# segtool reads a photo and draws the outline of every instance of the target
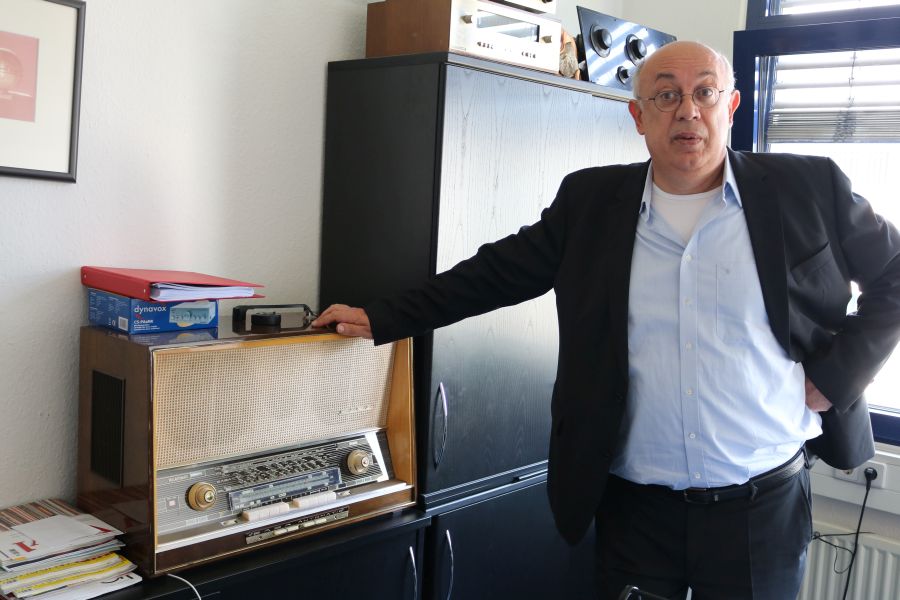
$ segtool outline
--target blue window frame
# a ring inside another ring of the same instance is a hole
[[[748,5],[746,29],[752,29],[790,27],[801,25],[873,20],[896,17],[900,16],[900,6],[887,6],[841,10],[833,10],[801,14],[782,14],[782,5],[790,3],[783,0],[748,0]]]
[[[748,30],[734,32],[733,61],[739,91],[743,101],[735,116],[730,145],[739,150],[767,150],[758,146],[759,134],[771,102],[774,74],[764,67],[768,57],[810,53],[876,49],[900,47],[900,6],[819,13],[812,15],[777,15],[771,6],[780,0],[748,0]],[[876,409],[870,411],[876,441],[900,446],[900,412]]]

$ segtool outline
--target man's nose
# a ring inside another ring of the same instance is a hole
[[[681,99],[680,103],[676,110],[676,117],[679,119],[689,120],[699,118],[700,110],[694,101],[692,94],[685,94]]]

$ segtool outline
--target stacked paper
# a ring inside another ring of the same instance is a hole
[[[140,577],[134,574],[135,565],[115,552],[123,544],[114,538],[122,533],[94,516],[82,513],[60,500],[45,500],[0,510],[0,591],[6,599],[21,598],[81,600],[95,597],[140,581]]]
[[[246,298],[254,297],[255,291],[253,287],[237,286],[220,286],[192,285],[172,283],[151,283],[150,299],[158,301],[177,301],[213,299]]]

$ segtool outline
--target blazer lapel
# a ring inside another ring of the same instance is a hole
[[[745,156],[729,149],[729,158],[740,193],[765,305],[771,328],[776,338],[789,355],[791,355],[785,251],[781,211],[777,187],[767,178],[767,173],[754,164]]]
[[[649,166],[649,161],[632,171],[616,193],[616,200],[607,208],[606,231],[606,238],[608,246],[608,255],[611,259],[609,289],[610,328],[612,339],[612,345],[617,364],[623,377],[628,378],[628,357],[627,335],[628,303],[631,267],[638,215]]]

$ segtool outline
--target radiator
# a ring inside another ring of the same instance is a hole
[[[860,533],[859,544],[852,572],[848,600],[900,600],[900,541],[869,534]],[[843,593],[850,556],[848,552],[838,550],[820,541],[813,541],[808,550],[806,575],[798,600],[840,600]],[[830,541],[844,548],[853,549],[853,535],[826,537]],[[844,529],[817,522],[814,529],[823,533],[847,533]],[[835,566],[841,572],[835,574]]]

